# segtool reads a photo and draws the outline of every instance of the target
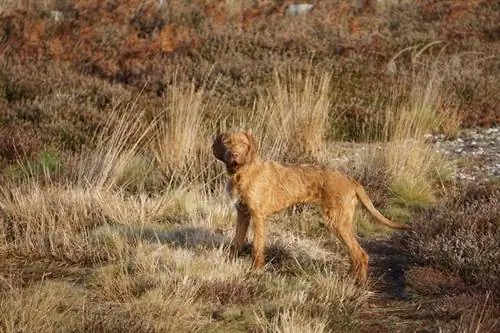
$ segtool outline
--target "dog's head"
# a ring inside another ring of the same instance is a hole
[[[246,164],[252,163],[257,156],[257,141],[251,132],[252,131],[236,131],[234,132],[230,132],[219,134],[214,140],[212,147],[213,153],[215,157],[225,163],[228,173],[233,174],[240,168]]]

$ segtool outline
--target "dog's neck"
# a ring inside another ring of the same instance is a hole
[[[245,193],[245,189],[252,183],[253,178],[252,173],[261,169],[262,160],[257,157],[250,162],[245,164],[238,168],[235,172],[231,172],[227,171],[228,179],[226,185],[226,190],[231,197],[239,203],[243,203],[245,199],[241,197],[241,193]]]
[[[257,156],[250,162],[240,166],[235,172],[230,172],[228,169],[227,172],[228,176],[232,179],[236,179],[240,177],[244,174],[248,172],[254,168],[256,166],[260,165],[262,161],[259,156]]]

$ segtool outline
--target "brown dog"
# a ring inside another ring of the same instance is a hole
[[[272,214],[279,212],[292,205],[302,203],[320,206],[326,219],[326,224],[333,233],[338,236],[347,247],[352,261],[352,268],[361,282],[367,279],[368,256],[357,241],[352,229],[353,218],[358,199],[378,221],[387,226],[398,229],[410,229],[405,225],[395,224],[383,216],[374,206],[361,185],[342,173],[323,167],[307,165],[284,165],[271,161],[261,161],[257,152],[257,141],[251,132],[236,131],[218,135],[214,140],[212,148],[216,158],[224,162],[229,176],[228,190],[232,196],[238,199],[237,208],[237,221],[236,230],[232,245],[236,252],[240,250],[244,244],[250,220],[252,220],[254,239],[252,251],[252,268],[259,268],[263,264],[266,227],[266,219]]]

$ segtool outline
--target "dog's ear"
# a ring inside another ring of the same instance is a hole
[[[256,139],[251,130],[249,130],[245,132],[245,133],[249,142],[249,150],[247,154],[247,162],[251,162],[252,161],[257,157],[258,147],[258,143]]]
[[[215,138],[212,145],[212,150],[215,157],[220,160],[224,162],[225,148],[224,144],[223,143],[223,134],[218,134]]]

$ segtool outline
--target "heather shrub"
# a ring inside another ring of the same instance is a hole
[[[400,235],[401,244],[413,259],[420,263],[445,269],[459,274],[468,285],[474,285],[493,290],[497,293],[500,287],[498,279],[500,272],[499,226],[500,218],[499,203],[500,189],[496,186],[478,196],[477,190],[469,191],[457,198],[444,202],[429,210],[422,212],[414,218],[412,223],[413,231]]]

